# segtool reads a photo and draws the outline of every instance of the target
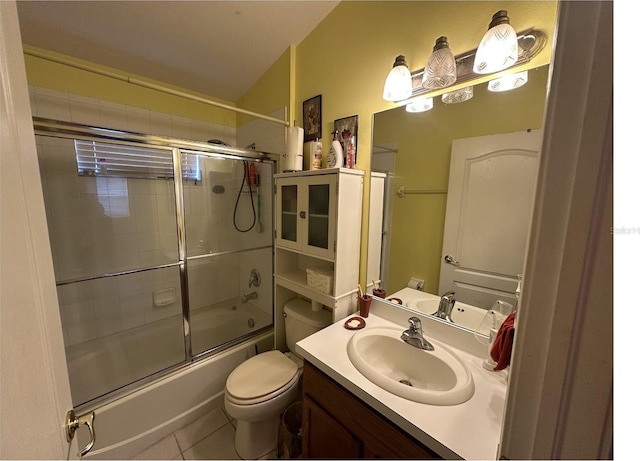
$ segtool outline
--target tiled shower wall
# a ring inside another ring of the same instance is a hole
[[[29,90],[32,115],[40,117],[102,127],[124,130],[146,134],[160,135],[203,142],[212,139],[219,139],[233,146],[245,147],[255,143],[257,150],[277,154],[285,153],[285,127],[276,123],[255,119],[237,128],[205,122],[141,108],[72,94],[29,85]],[[282,108],[266,115],[283,120],[287,117],[287,108]]]
[[[47,137],[39,139],[38,149],[42,167],[43,186],[47,201],[47,217],[56,234],[65,236],[61,241],[66,243],[52,246],[56,262],[56,276],[59,280],[156,265],[176,261],[175,206],[173,196],[173,182],[169,180],[102,178],[104,184],[98,185],[96,179],[77,176],[72,141]],[[81,284],[68,285],[59,290],[66,346],[70,346],[175,315],[180,315],[180,287],[173,270],[156,270],[147,272],[89,282],[92,286]],[[102,127],[202,141],[217,138],[235,146],[237,131],[233,128],[36,87],[29,87],[33,116]],[[222,258],[226,270],[216,270],[209,264],[194,265],[192,283],[208,287],[211,279],[202,272],[216,274],[218,286],[226,288],[217,293],[220,297],[236,297],[245,293],[249,274],[256,261],[249,254],[238,256],[230,266],[228,257]],[[284,152],[284,126],[257,119],[238,129],[239,146],[255,143],[258,150],[276,153]],[[210,223],[222,220],[210,210],[215,201],[221,198],[210,196],[212,176],[208,175],[200,186],[185,187],[186,219],[198,220],[197,216],[208,216]],[[98,186],[113,191],[126,187],[131,215],[100,224],[104,209],[92,208]],[[263,225],[266,231],[244,240],[243,246],[270,244],[272,214],[263,201]],[[165,306],[153,306],[153,292],[172,289],[176,292],[176,301]],[[232,188],[223,198],[226,215],[233,204]],[[270,279],[272,268],[267,264],[261,271],[265,280]],[[72,214],[64,205],[73,200],[79,205]],[[283,109],[269,115],[282,118],[287,112]],[[193,250],[195,232],[192,228],[189,244]],[[211,297],[205,296],[196,306],[211,302]],[[271,300],[259,305],[268,311],[271,307]],[[224,228],[232,228],[227,218]],[[262,189],[270,194],[270,187]]]

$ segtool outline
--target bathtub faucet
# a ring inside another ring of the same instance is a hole
[[[257,292],[254,291],[254,292],[249,293],[242,296],[241,301],[243,304],[250,300],[259,298]]]

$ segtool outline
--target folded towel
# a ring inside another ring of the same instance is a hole
[[[510,363],[513,342],[515,331],[515,318],[516,312],[509,314],[501,325],[498,331],[490,352],[491,357],[497,364],[494,369],[496,371],[506,368]]]

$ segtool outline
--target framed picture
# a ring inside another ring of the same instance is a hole
[[[334,120],[334,132],[337,131],[338,135],[338,139],[342,144],[344,155],[345,165],[353,169],[353,165],[349,165],[347,157],[348,148],[353,138],[354,146],[354,155],[353,164],[355,164],[357,160],[357,145],[358,123],[358,115],[354,115],[343,118]]]
[[[313,141],[322,137],[321,103],[321,95],[318,95],[303,102],[303,108],[302,112],[303,116],[304,142]]]

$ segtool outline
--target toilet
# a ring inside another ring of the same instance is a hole
[[[224,401],[225,409],[229,415],[237,420],[235,440],[235,447],[239,456],[244,459],[257,459],[268,454],[276,448],[280,418],[285,409],[297,399],[299,390],[299,379],[302,373],[303,360],[293,352],[297,342],[331,324],[331,313],[315,306],[312,310],[310,302],[300,299],[293,299],[284,305],[286,344],[291,352],[283,353],[277,350],[261,353],[245,361],[233,370],[226,381]]]

